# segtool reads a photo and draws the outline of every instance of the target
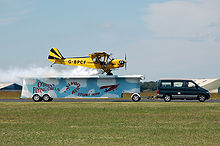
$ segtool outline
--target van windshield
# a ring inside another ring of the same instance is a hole
[[[191,81],[187,81],[186,83],[186,87],[192,88],[196,87],[196,84],[195,83]]]

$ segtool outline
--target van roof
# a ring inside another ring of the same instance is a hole
[[[186,79],[182,78],[163,78],[159,80],[187,80],[188,81],[193,79],[188,79],[184,78]]]

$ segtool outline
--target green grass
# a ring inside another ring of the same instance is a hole
[[[219,145],[220,141],[220,103],[202,103],[198,102],[194,103],[173,103],[163,103],[142,102],[137,103],[131,102],[120,103],[98,102],[77,102],[73,103],[57,102],[46,103],[42,102],[40,103],[0,103],[0,136],[1,138],[0,145]]]

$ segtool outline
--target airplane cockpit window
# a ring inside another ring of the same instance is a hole
[[[103,57],[99,57],[99,61],[101,65],[105,65],[106,64],[105,59],[106,61],[106,57],[104,55]]]
[[[100,63],[98,64],[104,65],[105,63],[105,57],[102,57],[98,56],[94,58],[93,57],[93,62]]]
[[[109,56],[107,62],[108,63],[114,60],[115,59]]]
[[[112,61],[113,60],[115,59],[109,56],[98,56],[94,58],[93,57],[93,62],[97,62],[101,64],[102,65],[106,65]]]
[[[105,62],[105,57],[100,57],[100,61],[103,62]]]

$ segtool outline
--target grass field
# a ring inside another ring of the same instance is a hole
[[[63,102],[37,103],[2,103],[0,105],[0,136],[1,138],[0,145],[220,145],[220,103],[202,103],[198,102],[194,103],[173,103],[175,102],[167,103],[144,102],[135,103],[131,102],[113,103],[103,102],[99,103],[95,102],[81,102],[67,103]]]

